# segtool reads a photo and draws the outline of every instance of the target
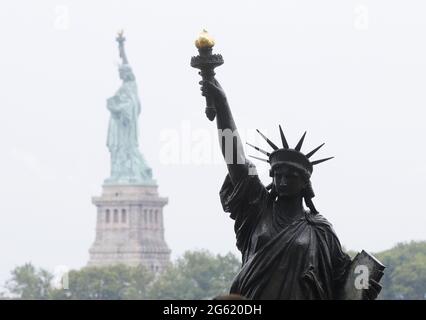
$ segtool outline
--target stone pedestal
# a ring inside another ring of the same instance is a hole
[[[136,266],[140,264],[155,272],[161,272],[170,261],[170,251],[164,239],[163,208],[169,200],[158,195],[157,185],[104,185],[102,195],[98,197],[93,197],[92,202],[97,208],[96,238],[89,252],[91,256],[87,266],[104,266],[116,264],[125,264],[131,266]]]

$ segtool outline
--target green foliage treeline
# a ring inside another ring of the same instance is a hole
[[[229,286],[240,267],[240,260],[234,255],[230,253],[226,255],[214,255],[207,251],[198,251],[192,252],[188,251],[175,262],[170,264],[166,270],[157,276],[143,267],[131,267],[120,265],[99,268],[95,267],[87,267],[69,272],[67,282],[68,290],[58,289],[51,285],[54,275],[43,269],[37,269],[30,263],[17,267],[11,272],[12,276],[6,283],[5,287],[9,291],[8,295],[20,299],[110,299],[114,300],[125,299],[210,299],[220,294],[226,294],[229,290]]]
[[[426,299],[426,241],[421,241],[417,242],[413,241],[409,243],[402,243],[397,245],[391,249],[375,254],[375,255],[386,267],[384,275],[381,281],[383,289],[379,297],[381,299],[393,300],[394,299],[404,299],[417,300]]]
[[[6,284],[8,295],[20,299],[210,299],[216,296],[227,293],[232,280],[240,268],[240,260],[234,255],[230,253],[226,255],[214,255],[207,251],[187,252],[169,266],[164,272],[157,276],[142,267],[129,267],[122,265],[101,268],[87,267],[80,270],[75,270],[68,273],[68,290],[53,288],[52,283],[53,275],[44,269],[37,269],[30,263],[15,268],[11,273],[11,277]],[[418,242],[400,243],[391,249],[374,254],[387,267],[381,283],[384,287],[378,299],[426,299],[426,241]]]

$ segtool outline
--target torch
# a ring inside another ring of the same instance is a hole
[[[224,63],[223,57],[219,54],[212,54],[212,49],[215,44],[214,39],[208,34],[206,30],[203,30],[198,38],[195,42],[195,45],[199,51],[199,55],[191,58],[191,66],[195,68],[200,69],[199,73],[204,81],[208,81],[213,79],[215,75],[214,69]],[[207,104],[205,112],[207,117],[210,121],[213,121],[216,115],[216,109],[214,104],[214,100],[210,96],[206,96],[206,104]]]
[[[123,36],[124,32],[123,30],[122,30],[118,32],[118,34],[116,40],[118,42],[119,46],[119,54],[121,59],[122,57],[123,64],[128,64],[128,60],[124,49],[124,43],[126,40],[127,39]]]

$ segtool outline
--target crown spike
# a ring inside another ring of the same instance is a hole
[[[248,156],[251,157],[255,159],[269,163],[270,161],[269,160],[254,156],[250,155]]]
[[[307,132],[305,131],[301,138],[297,144],[295,148],[295,150],[300,151],[300,150],[302,146]]]
[[[323,162],[327,161],[334,158],[335,157],[328,157],[330,158],[326,158],[314,161],[311,162],[312,165],[316,165]]]
[[[283,148],[288,149],[289,147],[288,143],[287,142],[281,126],[280,124],[279,127],[282,142],[283,146]]]
[[[266,141],[274,150],[278,150],[279,148],[271,141],[257,129],[256,130]]]
[[[269,158],[270,154],[270,153],[267,152],[247,142],[245,143],[250,146],[258,151],[259,151],[268,156]]]
[[[310,152],[307,154],[306,155],[306,156],[308,159],[320,149],[325,143],[322,144],[314,149]]]

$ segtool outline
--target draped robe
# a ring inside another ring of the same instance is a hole
[[[230,213],[230,217],[234,220],[234,226],[237,242],[237,247],[242,254],[242,267],[231,287],[230,293],[238,294],[250,299],[339,299],[351,260],[349,256],[343,252],[339,241],[330,223],[321,215],[314,215],[307,211],[302,217],[286,223],[285,216],[276,208],[275,201],[256,175],[248,175],[234,185],[228,174],[220,191],[220,198],[224,211]]]

